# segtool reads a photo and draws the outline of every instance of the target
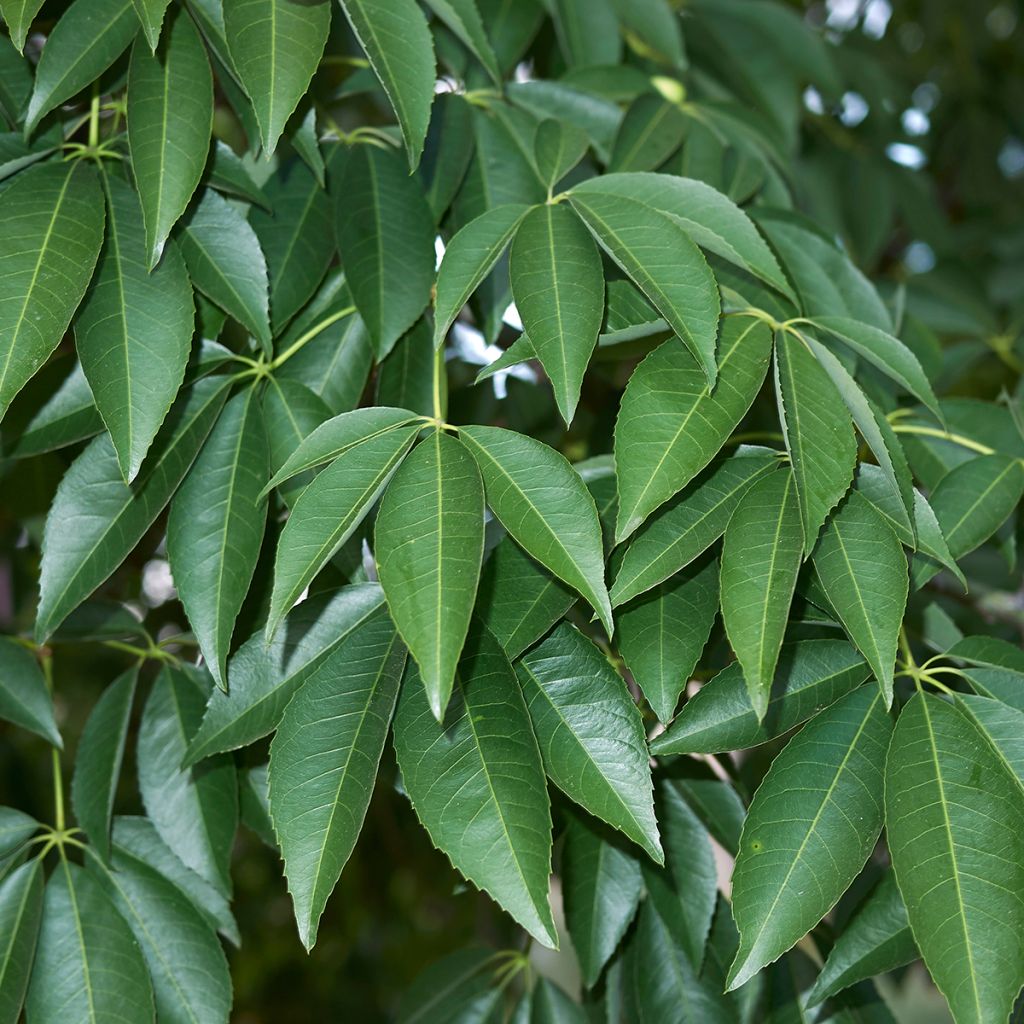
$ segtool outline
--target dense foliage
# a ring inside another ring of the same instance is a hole
[[[0,1021],[222,1023],[234,998],[224,941],[258,953],[281,923],[239,928],[232,893],[256,835],[281,857],[300,942],[313,948],[333,889],[367,843],[355,905],[411,864],[454,904],[481,915],[480,943],[444,955],[411,985],[383,985],[373,1005],[327,975],[341,1019],[538,1024],[893,1020],[875,980],[921,958],[958,1024],[1007,1022],[1024,981],[1024,690],[1018,509],[1024,487],[1022,392],[1021,34],[1011,5],[840,3],[800,8],[765,0],[117,0],[0,0],[0,343],[1,709],[5,807],[0,808]],[[303,1020],[313,992],[295,984],[271,1019]],[[378,945],[376,972],[406,980],[421,963],[391,965]],[[562,942],[579,969],[537,954]]]

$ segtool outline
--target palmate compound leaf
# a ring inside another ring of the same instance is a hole
[[[611,609],[604,580],[604,562],[601,529],[594,500],[582,480],[561,454],[533,438],[500,428],[475,426],[460,428],[459,436],[476,459],[482,476],[488,505],[507,531],[526,552],[579,592],[593,607],[610,635],[613,630]]]
[[[615,458],[619,487],[619,504],[616,531],[617,543],[629,537],[652,513],[683,488],[712,460],[750,407],[767,373],[772,333],[764,323],[748,317],[734,316],[724,319],[718,350],[718,376],[714,391],[709,392],[703,371],[677,338],[665,342],[642,362],[632,374],[622,399],[615,429]]]
[[[541,755],[513,669],[496,641],[479,625],[470,630],[444,726],[434,718],[415,668],[408,672],[400,694],[394,725],[395,748],[406,792],[433,842],[463,875],[489,894],[541,943],[556,948],[557,937],[548,899],[551,846],[551,819]]]
[[[832,908],[864,866],[882,828],[883,767],[892,727],[880,691],[863,686],[836,702],[806,725],[776,758],[755,795],[745,821],[733,878],[733,914],[741,935],[740,947],[729,973],[729,989],[736,988],[799,941]]]
[[[569,623],[561,623],[544,641],[524,655],[515,667],[548,775],[570,798],[594,816],[622,831],[659,863],[665,862],[654,812],[652,782],[642,720],[625,683],[599,648]]]
[[[394,624],[415,659],[435,718],[442,722],[473,611],[484,548],[484,490],[475,461],[459,441],[436,429],[407,457],[389,485],[375,523],[375,552],[380,580]]]
[[[350,633],[338,648],[335,672],[317,671],[290,701],[271,745],[268,776],[270,813],[282,854],[300,936],[307,950],[315,944],[320,916],[359,835],[373,789],[407,655],[387,614],[377,614]]]
[[[903,709],[894,733],[886,767],[886,831],[896,877],[917,945],[935,982],[946,997],[957,1024],[1007,1021],[1024,979],[1024,793],[977,726],[957,707],[931,694],[917,694]]]

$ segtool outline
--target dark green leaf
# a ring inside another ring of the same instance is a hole
[[[43,908],[43,873],[41,860],[34,859],[17,868],[0,883],[0,1020],[5,1024],[15,1024],[19,1019],[32,968]]]
[[[4,859],[19,850],[24,843],[39,827],[39,823],[28,814],[10,807],[0,807],[0,858]]]
[[[638,172],[653,171],[678,149],[686,133],[687,120],[680,108],[657,93],[643,93],[631,104],[619,128],[608,168],[609,172]],[[630,6],[623,0],[617,0],[622,6]]]
[[[54,718],[53,702],[37,659],[29,649],[12,640],[0,636],[0,717],[45,738],[58,749],[64,746]]]
[[[398,1011],[398,1024],[469,1024],[474,1021],[486,1021],[497,1000],[495,996],[498,990],[491,985],[493,972],[497,966],[493,952],[488,949],[473,947],[451,953],[432,964],[416,978],[403,996]]]
[[[488,40],[484,25],[474,0],[427,0],[428,5],[442,22],[458,37],[480,62],[496,84],[500,84],[501,76],[495,55]]]

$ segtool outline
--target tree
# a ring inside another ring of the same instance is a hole
[[[226,1022],[233,1002],[225,940],[256,956],[275,939],[233,917],[233,862],[280,854],[300,943],[308,950],[331,929],[321,918],[375,806],[426,832],[391,846],[377,871],[433,873],[451,905],[479,907],[494,945],[448,951],[401,991],[400,1021],[683,1022],[893,1019],[873,980],[921,958],[958,1024],[1007,1022],[1024,984],[1024,662],[1017,549],[1024,468],[1021,362],[1021,34],[1008,4],[969,14],[957,3],[799,7],[766,0],[323,0],[72,0],[0,0],[9,37],[0,46],[0,470],[4,488],[0,697],[8,806],[0,808],[0,1020]],[[527,949],[560,943],[579,962],[579,1001],[536,966]],[[390,991],[358,1019],[382,1019],[419,964],[370,957]],[[240,822],[276,853],[234,855]],[[471,887],[458,896],[433,844]],[[354,1020],[355,998],[335,989],[332,1002]]]

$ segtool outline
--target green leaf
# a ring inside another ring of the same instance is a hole
[[[476,459],[485,485],[487,503],[508,532],[528,553],[558,577],[578,591],[594,608],[610,635],[613,627],[605,583],[601,529],[594,501],[582,481],[562,455],[535,439],[500,428],[474,426],[460,428],[459,436]]]
[[[4,0],[0,5],[0,14],[8,27],[12,43],[19,54],[23,53],[27,37],[33,21],[42,5],[42,0]]]
[[[63,744],[54,716],[53,702],[41,669],[35,656],[29,649],[9,639],[0,637],[0,717],[45,738],[59,750]]]
[[[668,729],[651,741],[651,751],[657,755],[687,753],[719,753],[752,747],[780,736],[832,704],[868,679],[869,666],[845,640],[801,640],[782,647],[766,712],[760,722],[751,701],[741,666],[737,661],[722,670],[690,699]]]
[[[677,150],[683,141],[687,130],[687,118],[677,104],[670,102],[657,92],[643,93],[630,105],[616,135],[614,146],[608,168],[609,172],[638,172],[653,171]]]
[[[717,383],[713,393],[709,392],[705,375],[691,355],[673,338],[648,355],[632,375],[623,396],[615,428],[615,456],[619,487],[619,505],[616,532],[617,543],[628,537],[657,509],[689,483],[715,456],[746,412],[760,388],[767,371],[771,337],[769,329],[760,321],[732,316],[723,322]]]
[[[295,380],[271,377],[262,398],[262,406],[269,449],[270,469],[277,472],[306,436],[330,417],[330,410],[321,398],[309,388]],[[311,471],[292,478],[277,491],[289,508],[314,475]]]
[[[740,447],[737,451],[711,466],[638,530],[625,552],[610,593],[613,606],[620,606],[662,582],[695,559],[724,533],[730,518],[742,496],[753,483],[776,468],[779,459],[768,449]]]
[[[95,275],[75,322],[76,349],[99,411],[111,437],[125,481],[134,480],[184,377],[194,329],[194,310],[191,286],[183,259],[175,246],[168,247],[159,266],[151,273],[147,267],[145,235],[139,199],[129,186],[109,175],[104,175],[107,215],[106,238]]]
[[[731,645],[741,665],[752,705],[759,721],[766,713],[780,649],[789,619],[790,607],[802,561],[804,538],[793,473],[787,470],[768,475],[747,490],[730,520],[724,536],[721,560],[721,592],[723,623]]]
[[[1024,712],[1009,706],[998,700],[969,694],[957,694],[955,699],[957,706],[972,722],[1024,793],[1024,733],[1020,730],[1024,724]]]
[[[326,168],[319,141],[317,125],[316,110],[314,106],[310,104],[299,125],[293,130],[290,140],[294,149],[303,162],[313,174],[322,189],[326,183]]]
[[[400,695],[394,726],[395,748],[406,792],[431,838],[464,876],[488,893],[537,940],[553,948],[558,942],[548,900],[551,847],[549,805],[540,753],[513,670],[497,642],[481,627],[470,631],[444,726],[437,722],[429,706],[424,689],[414,669],[408,673]]]
[[[589,141],[586,134],[579,128],[569,123],[548,118],[544,120],[538,125],[534,138],[534,161],[539,177],[550,191],[558,182],[581,161],[589,146]]]
[[[129,46],[139,29],[139,22],[131,0],[76,0],[62,15],[50,33],[36,69],[34,89],[25,116],[25,135],[30,135],[46,114],[75,95],[99,77]]]
[[[431,964],[418,975],[403,995],[399,1006],[397,1019],[400,1024],[471,1024],[475,1021],[486,1021],[501,993],[492,983],[495,965],[494,955],[492,949],[471,947],[451,953]]]
[[[320,570],[358,526],[384,490],[411,446],[419,430],[419,425],[382,432],[347,450],[316,477],[298,498],[280,536],[275,560],[274,583],[266,631],[267,638],[272,638],[283,618]]]
[[[75,818],[103,860],[109,858],[111,817],[120,775],[139,669],[135,664],[106,688],[87,719],[76,752],[74,774],[72,780],[71,797]]]
[[[421,155],[430,119],[430,109],[434,94],[435,64],[432,40],[425,17],[414,0],[339,0],[361,46],[364,50],[394,109],[402,130],[410,165],[415,169]]]
[[[894,666],[899,631],[906,606],[909,586],[906,557],[898,540],[879,513],[858,492],[852,492],[828,522],[813,553],[816,575],[852,641],[865,657],[881,687],[887,707],[892,703]]]
[[[255,232],[239,212],[215,192],[207,189],[191,213],[180,236],[181,248],[195,287],[242,325],[268,350],[271,336],[269,319],[268,278],[266,262]]]
[[[200,913],[174,883],[132,853],[115,846],[112,870],[93,858],[88,867],[113,900],[142,951],[150,975],[158,1020],[195,1022],[199,1024],[228,1024],[232,993],[228,964],[220,944]]]
[[[28,814],[10,807],[0,807],[0,858],[6,859],[12,854],[17,852],[27,839],[31,837],[40,826],[38,822]]]
[[[227,754],[206,762],[201,768],[180,768],[191,737],[199,723],[208,692],[201,683],[197,670],[163,667],[146,702],[138,736],[137,767],[139,787],[147,815],[168,847],[189,867],[226,896],[231,890],[229,863],[238,817],[235,767]]]
[[[268,211],[272,209],[264,191],[253,178],[250,170],[226,143],[218,139],[214,143],[207,167],[208,183],[213,187],[231,196],[237,197]]]
[[[547,776],[571,799],[595,817],[622,831],[659,863],[665,862],[654,812],[652,782],[642,720],[625,683],[601,651],[573,626],[563,622],[542,642],[523,656],[515,668],[539,744]]]
[[[143,957],[129,928],[93,876],[63,857],[45,887],[42,922],[26,1002],[26,1018],[32,1022],[75,1021],[84,1024],[106,1024],[112,1020],[127,1024],[151,1024],[154,1019],[153,993]]]
[[[440,361],[443,357],[439,355],[433,343],[431,324],[428,316],[424,314],[398,342],[381,365],[376,379],[376,400],[379,405],[403,407],[431,419],[435,411],[435,365],[440,372]],[[447,413],[448,390],[447,374],[438,372],[436,383],[438,404],[443,417]]]
[[[330,6],[326,0],[297,4],[288,0],[224,0],[225,33],[234,68],[253,105],[264,151],[268,156],[273,153],[287,121],[306,92],[323,53],[330,25]]]
[[[908,921],[908,915],[893,874],[890,870],[884,876],[839,935],[807,999],[809,1005],[816,1005],[858,982],[895,969],[917,959],[918,953]]]
[[[484,546],[484,490],[475,461],[457,440],[436,429],[403,463],[386,491],[375,525],[375,552],[379,577],[395,626],[415,659],[434,715],[442,722],[474,606]]]
[[[882,826],[883,764],[892,729],[880,692],[863,687],[847,695],[814,718],[790,742],[772,764],[754,798],[745,822],[733,877],[733,914],[741,935],[740,949],[730,970],[728,987],[736,988],[795,944],[832,908],[863,867],[876,842]]]
[[[422,313],[429,302],[435,274],[434,228],[433,217],[418,179],[410,176],[399,155],[372,145],[354,145],[344,155],[337,188],[336,213],[337,243],[353,300],[373,339],[378,359],[382,359]]]
[[[957,1024],[1007,1020],[1024,980],[1024,831],[1024,795],[974,724],[956,707],[932,695],[917,694],[903,709],[894,733],[886,767],[886,830],[895,874],[917,945],[935,982],[945,995]]]
[[[615,65],[621,60],[622,50],[614,8],[610,0],[553,0],[548,6],[551,13],[560,47],[567,63],[571,66],[585,67],[591,65]]]
[[[0,196],[0,419],[13,399],[57,347],[86,290],[102,244],[104,216],[102,197],[94,170],[83,161],[40,165],[21,174]]]
[[[44,534],[39,603],[36,620],[36,638],[43,640],[118,567],[138,543],[176,490],[212,427],[226,397],[225,378],[206,378],[185,390],[173,406],[155,442],[144,469],[132,486],[125,485],[109,435],[104,434],[92,441],[66,472],[51,505]]]
[[[209,63],[199,32],[184,10],[172,8],[163,41],[153,55],[141,39],[133,48],[129,70],[127,122],[133,169],[145,223],[147,264],[151,269],[159,260],[168,235],[184,211],[197,186],[207,160],[213,115],[213,83]]]
[[[635,200],[662,212],[679,224],[690,238],[700,246],[757,277],[787,297],[793,298],[793,293],[773,253],[743,210],[724,194],[702,181],[673,175],[648,173],[615,173],[593,178],[573,188],[573,196],[601,194]]]
[[[673,717],[679,700],[707,642],[718,611],[719,593],[718,564],[712,560],[701,568],[670,579],[658,585],[641,599],[620,610],[616,619],[621,654],[648,702],[661,722],[669,722]]]
[[[428,5],[438,17],[480,62],[497,85],[501,85],[501,74],[495,55],[488,39],[483,22],[474,0],[427,0]]]
[[[338,672],[344,661],[336,657],[338,645],[360,624],[382,606],[383,595],[378,584],[355,584],[331,593],[312,597],[299,605],[289,615],[268,646],[261,629],[246,641],[228,662],[228,690],[213,689],[201,724],[192,737],[183,763],[187,767],[210,755],[244,746],[274,731],[287,704],[303,684],[323,665],[325,674]]]
[[[621,26],[634,33],[648,46],[664,56],[669,62],[679,67],[686,66],[686,58],[678,14],[667,0],[611,0],[618,16]]]
[[[260,552],[267,515],[266,503],[258,497],[269,473],[266,432],[255,390],[251,388],[231,398],[171,504],[167,530],[168,556],[175,584],[203,656],[217,684],[226,688],[226,662],[235,621],[244,601]]]
[[[595,985],[604,967],[620,943],[636,912],[643,889],[640,864],[636,856],[622,845],[616,835],[603,827],[600,823],[572,812],[568,816],[561,857],[561,870],[567,927],[582,971],[584,984],[590,989]]]
[[[776,335],[775,358],[775,387],[781,421],[797,487],[797,496],[803,523],[805,552],[810,553],[829,514],[850,488],[857,459],[857,448],[850,415],[836,386],[802,340],[793,337],[789,332],[781,331]]]
[[[459,230],[447,245],[437,278],[435,306],[434,344],[439,347],[451,326],[468,299],[490,272],[504,252],[516,231],[531,208],[522,204],[503,204],[487,211]]]
[[[553,386],[558,407],[566,424],[573,420],[584,375],[600,331],[604,308],[604,281],[600,255],[591,237],[577,216],[564,205],[546,204],[529,210],[517,230],[510,253],[510,273],[513,297],[525,330]]]
[[[15,1024],[19,1018],[29,981],[41,920],[43,904],[43,880],[42,861],[37,858],[18,867],[0,883],[0,1020],[7,1024]]]
[[[270,811],[283,858],[301,941],[308,950],[316,943],[319,919],[357,840],[370,800],[407,656],[388,616],[379,613],[349,635],[337,648],[342,674],[315,673],[288,705],[271,746],[268,778]]]
[[[155,52],[158,45],[162,27],[169,0],[133,0],[134,6],[143,30],[143,33],[151,51]]]
[[[694,357],[712,389],[717,379],[716,346],[719,324],[720,302],[717,285],[702,253],[678,224],[658,210],[624,197],[573,192],[572,204],[606,252],[647,296]],[[535,342],[535,333],[524,323]],[[727,350],[723,336],[723,359]]]

